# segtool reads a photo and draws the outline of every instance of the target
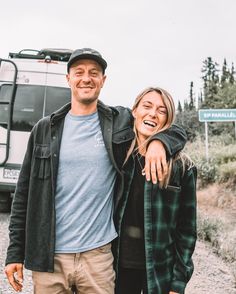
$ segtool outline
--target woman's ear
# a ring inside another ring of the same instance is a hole
[[[134,109],[133,111],[132,109],[132,114],[135,119],[136,117],[136,109]]]

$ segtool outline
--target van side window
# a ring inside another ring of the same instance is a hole
[[[45,116],[50,114],[64,105],[69,102],[70,102],[71,93],[70,88],[53,87],[49,87],[49,85],[46,89],[46,95],[45,108],[45,112],[44,114]]]
[[[32,127],[37,123],[39,119],[45,116],[50,114],[54,111],[58,109],[70,101],[70,88],[54,87],[48,87],[36,85],[16,85],[16,94],[14,103],[12,123],[12,130],[19,131],[31,131]],[[11,96],[12,85],[2,85],[0,89],[0,94],[1,100],[5,101],[9,101]],[[0,115],[1,121],[7,121],[8,113],[8,105],[0,105]]]
[[[30,131],[37,121],[42,117],[43,109],[44,86],[32,85],[17,85],[16,94],[13,113],[13,120],[12,129],[22,131]]]
[[[0,100],[4,102],[10,102],[10,101],[12,94],[13,87],[12,84],[2,84],[0,88]],[[0,124],[2,127],[7,128],[7,125],[4,123],[7,123],[9,118],[9,104],[0,104]]]

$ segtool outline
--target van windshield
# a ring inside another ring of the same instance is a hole
[[[12,122],[12,130],[23,131],[30,131],[39,119],[51,113],[70,101],[70,89],[68,88],[54,87],[34,85],[17,85],[16,89],[16,93],[13,111]],[[12,85],[7,85],[3,84],[0,88],[0,101],[9,101],[11,96]],[[2,104],[0,107],[0,124],[5,127],[7,126],[2,123],[8,121],[8,105]]]

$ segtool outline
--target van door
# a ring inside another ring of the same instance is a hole
[[[10,133],[12,120],[13,106],[14,103],[16,86],[17,70],[15,63],[9,60],[0,59],[0,166],[4,165],[7,160],[8,160],[10,144]],[[12,90],[6,91],[5,84]]]
[[[0,75],[0,101],[5,102],[0,105],[0,121],[3,121],[0,125],[0,142],[3,142],[0,146],[0,159],[3,163],[0,167],[0,211],[4,211],[7,204],[9,210],[9,203],[4,205],[2,202],[9,198],[10,193],[14,192],[26,149],[30,132],[34,125],[43,117],[50,114],[54,111],[70,101],[70,90],[68,87],[66,79],[66,62],[56,62],[48,63],[43,60],[33,60],[15,59],[14,61],[18,69],[17,79],[15,84],[14,97],[11,112],[6,104],[10,101],[11,94],[13,90],[13,83],[9,83],[10,78],[6,78],[6,75],[12,75],[13,69],[4,70]],[[6,122],[10,117],[10,128],[7,128]],[[5,160],[7,149],[9,151],[7,160]],[[9,145],[6,144],[9,133]]]

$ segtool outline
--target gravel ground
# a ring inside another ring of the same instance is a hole
[[[198,242],[194,255],[195,270],[193,276],[188,285],[186,289],[186,294],[206,294],[210,293],[219,294],[236,294],[235,282],[233,276],[231,274],[229,266],[222,261],[222,260],[212,253],[210,248],[204,243]],[[4,272],[4,265],[6,253],[6,248],[8,245],[8,230],[9,214],[0,214],[0,269],[0,294],[11,294],[15,293],[8,284]],[[29,294],[33,293],[32,288],[31,277],[31,273],[25,269],[24,286],[23,291],[20,293],[25,294]]]
[[[4,269],[5,265],[6,249],[8,245],[8,230],[9,218],[9,214],[0,213],[0,265],[0,294],[11,294],[16,293],[7,282],[7,278],[5,276]],[[33,292],[31,278],[31,272],[27,270],[24,270],[24,287],[22,292],[20,293],[25,294],[32,294]]]
[[[201,242],[197,242],[196,250],[193,257],[195,269],[192,277],[186,288],[186,294],[206,294],[210,293],[219,294],[236,294],[236,281],[232,275],[231,271],[229,266],[222,261],[219,257],[212,253],[211,248],[206,244]]]

